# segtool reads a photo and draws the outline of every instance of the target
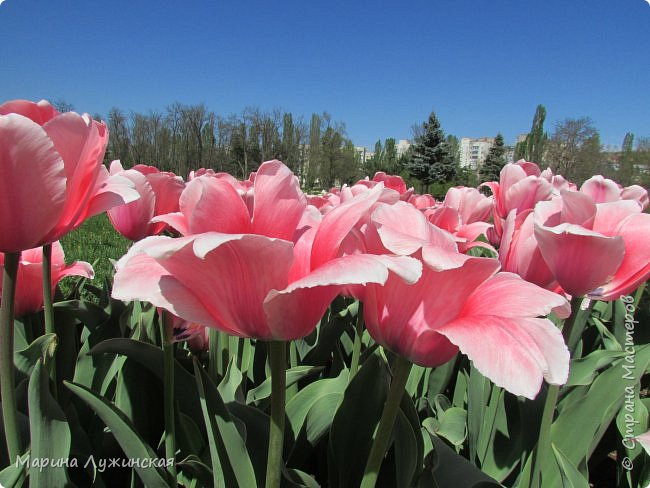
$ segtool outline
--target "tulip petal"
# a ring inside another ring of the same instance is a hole
[[[541,226],[535,223],[535,234],[542,256],[563,289],[572,296],[581,296],[605,284],[613,277],[620,265],[625,254],[625,245],[621,237],[607,237],[579,226],[570,224],[561,224],[552,228]]]
[[[593,293],[594,298],[605,300],[616,300],[621,296],[632,292],[650,277],[650,221],[650,214],[633,214],[622,221],[618,233],[625,243],[625,256],[613,279],[608,283]]]
[[[15,252],[33,248],[46,242],[46,236],[56,224],[62,213],[65,202],[66,181],[63,161],[45,132],[41,127],[24,116],[13,114],[0,116],[0,166],[2,170],[0,181],[0,193],[6,202],[0,206],[0,227],[4,230],[0,235],[0,252]]]
[[[565,298],[553,292],[543,289],[538,286],[523,279],[516,274],[505,272],[500,272],[486,281],[467,297],[461,316],[490,315],[515,318],[520,317],[535,317],[548,315],[552,310],[561,318],[566,318],[570,313],[570,306]]]
[[[620,199],[621,191],[621,187],[616,183],[613,180],[607,179],[600,175],[596,175],[585,181],[580,188],[580,192],[589,196],[594,203],[603,203],[616,201]]]
[[[544,377],[550,384],[563,384],[567,380],[569,368],[569,353],[559,329],[550,321],[546,319],[503,317],[492,315],[475,315],[463,317],[448,323],[437,329],[439,333],[443,334],[465,354],[471,359],[478,370],[497,385],[514,394],[533,399],[538,393]]]
[[[305,336],[311,332],[333,299],[344,287],[352,285],[364,285],[368,283],[384,283],[389,275],[389,270],[397,272],[411,281],[417,280],[422,266],[417,260],[405,257],[395,257],[358,254],[347,256],[330,261],[303,278],[291,284],[283,290],[272,290],[265,300],[264,307],[275,340],[290,340]]]
[[[252,228],[254,233],[282,239],[292,241],[296,230],[307,205],[307,199],[301,190],[296,176],[280,161],[274,160],[263,163],[257,171],[254,184],[254,208],[252,220]]]
[[[185,216],[188,223],[189,233],[198,234],[206,232],[245,233],[250,232],[250,216],[245,204],[235,188],[225,180],[208,176],[201,176],[189,182],[180,197],[180,210]]]
[[[370,210],[380,196],[384,185],[380,183],[370,190],[360,194],[334,208],[324,216],[320,224],[312,245],[311,268],[315,269],[324,263],[337,257],[342,242],[351,230]]]

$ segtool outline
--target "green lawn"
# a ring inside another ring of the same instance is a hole
[[[82,226],[65,236],[61,241],[66,257],[66,263],[77,261],[87,261],[93,265],[95,272],[94,284],[101,287],[105,277],[111,277],[114,271],[110,259],[116,260],[125,254],[132,242],[119,234],[112,226],[106,214],[104,213],[87,220]],[[69,284],[73,278],[62,281],[62,287],[64,294],[69,291]]]

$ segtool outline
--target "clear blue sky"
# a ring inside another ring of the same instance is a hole
[[[201,0],[153,1],[147,0],[113,1],[7,0],[0,5],[0,99],[63,99],[80,111],[105,114],[113,105],[127,111],[161,110],[174,101],[205,104],[218,114],[229,115],[252,105],[267,111],[277,107],[309,118],[312,112],[328,111],[334,120],[346,123],[348,136],[358,145],[372,147],[377,139],[411,137],[411,125],[425,121],[430,111],[435,110],[445,131],[458,136],[490,136],[501,130],[508,142],[529,129],[536,105],[541,102],[548,108],[547,130],[551,131],[555,122],[568,117],[591,116],[604,144],[620,144],[627,130],[639,136],[650,136],[650,6],[646,0],[490,0],[372,2],[354,1],[215,1]]]

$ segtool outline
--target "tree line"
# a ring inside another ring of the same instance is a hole
[[[249,107],[240,113],[223,116],[209,110],[204,104],[188,105],[175,102],[162,111],[128,112],[113,107],[106,116],[94,115],[106,121],[111,135],[106,160],[120,159],[125,167],[141,164],[152,164],[163,170],[185,176],[192,170],[202,167],[227,172],[244,179],[264,161],[279,158],[300,178],[302,186],[309,189],[325,189],[382,171],[391,174],[400,174],[420,191],[442,196],[448,187],[456,185],[475,185],[479,182],[497,180],[501,169],[507,162],[503,137],[499,132],[486,158],[476,171],[460,167],[460,144],[457,136],[445,134],[435,112],[431,112],[427,120],[412,127],[412,145],[406,153],[398,155],[396,139],[377,140],[372,157],[364,159],[347,136],[344,123],[335,121],[328,113],[312,114],[309,120],[280,110],[266,111]],[[546,109],[540,104],[535,111],[530,132],[515,147],[514,161],[522,158],[553,170],[578,183],[597,173],[613,178],[625,185],[635,184],[650,185],[650,138],[637,138],[628,132],[619,153],[607,153],[603,151],[599,133],[589,118],[567,119],[557,122],[550,135],[545,131]],[[61,111],[72,110],[72,106],[62,100],[53,103]]]

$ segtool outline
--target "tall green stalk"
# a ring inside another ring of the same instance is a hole
[[[53,302],[52,291],[52,244],[47,244],[42,247],[42,266],[43,288],[45,334],[55,333]],[[53,393],[54,398],[56,399],[58,390],[57,383],[56,356],[56,350],[53,350],[51,359],[50,376],[54,384]]]
[[[544,405],[537,446],[533,453],[532,481],[531,487],[542,487],[542,468],[553,455],[552,451],[551,430],[555,409],[559,395],[560,385],[549,385]],[[580,308],[582,301],[582,297],[573,297],[571,303],[571,314],[563,326],[562,333],[571,353],[573,348],[570,343],[574,331],[581,334],[589,315],[591,308],[583,312]],[[579,338],[573,342],[577,344]]]
[[[269,437],[269,445],[267,459],[266,481],[265,488],[279,488],[280,484],[283,460],[283,449],[285,414],[286,376],[286,343],[282,341],[273,341],[268,343],[269,349],[271,372],[271,413]]]
[[[375,486],[383,459],[388,447],[391,437],[395,421],[405,389],[406,384],[412,367],[412,363],[406,359],[398,356],[394,364],[393,375],[388,395],[368,459],[361,484],[361,488],[371,488]]]
[[[174,394],[174,359],[173,336],[173,321],[170,313],[163,310],[160,315],[162,324],[163,336],[164,372],[164,407],[165,439],[164,437],[166,459],[174,459],[168,469],[173,479],[172,486],[177,487],[177,473],[175,463],[176,444],[175,437]]]
[[[20,252],[15,253],[5,253],[5,258],[3,272],[2,300],[0,308],[0,392],[2,404],[2,414],[7,447],[10,463],[13,463],[22,452],[22,445],[18,426],[15,390],[15,374],[13,358],[14,340],[14,304],[17,274],[20,257]]]
[[[359,302],[358,307],[357,318],[355,328],[355,334],[350,367],[348,383],[349,383],[358,371],[364,326],[363,307],[362,302]]]

